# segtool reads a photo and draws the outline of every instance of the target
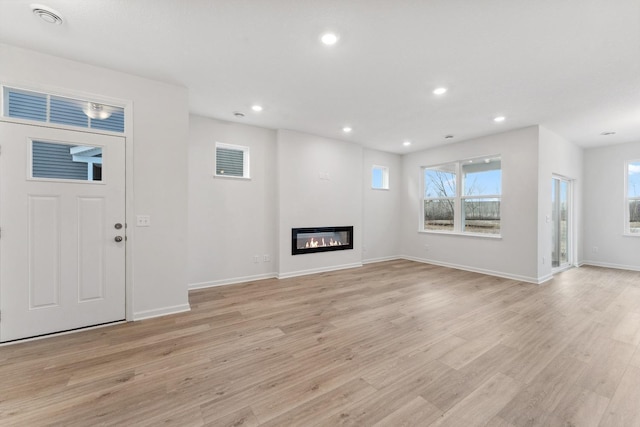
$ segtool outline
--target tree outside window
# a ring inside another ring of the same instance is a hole
[[[424,188],[423,211],[424,222],[422,231],[438,231],[480,234],[500,234],[500,221],[502,185],[501,160],[500,156],[490,156],[482,158],[465,160],[436,166],[423,168],[423,184]]]

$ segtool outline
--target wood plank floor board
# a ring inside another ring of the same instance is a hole
[[[639,407],[640,397],[640,368],[633,367],[629,367],[626,371],[601,420],[600,426],[604,427],[609,426],[640,426],[640,411]]]
[[[223,426],[448,425],[529,426],[563,425],[640,426],[640,272],[584,267],[568,270],[542,286],[398,259],[353,269],[279,280],[273,279],[191,291],[189,312],[0,347],[0,425],[129,426]]]
[[[497,373],[477,388],[470,394],[444,414],[445,415],[433,424],[435,426],[452,425],[461,426],[485,426],[520,390],[523,384],[501,373]]]
[[[406,427],[430,425],[442,415],[441,411],[433,405],[422,398],[418,396],[400,408],[374,424],[373,427]]]

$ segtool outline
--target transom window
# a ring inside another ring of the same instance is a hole
[[[480,158],[459,161],[422,168],[423,176],[422,231],[500,235],[500,221],[502,186],[501,156],[488,156]]]
[[[89,100],[84,100],[58,96],[8,87],[3,88],[3,116],[17,119],[49,123],[69,126],[122,133],[124,132],[124,108],[103,104]]]
[[[640,236],[640,160],[636,161],[627,162],[626,187],[626,210],[625,233],[633,235]]]

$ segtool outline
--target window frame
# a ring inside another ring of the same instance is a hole
[[[502,238],[502,200],[503,196],[502,185],[502,154],[494,154],[429,165],[420,167],[420,188],[421,192],[420,203],[420,215],[418,232],[440,234],[459,235],[498,239]],[[489,158],[492,159],[499,159],[501,175],[500,178],[500,194],[464,195],[464,187],[463,166],[471,161],[482,161]],[[465,200],[472,200],[474,199],[497,199],[500,203],[499,213],[500,219],[500,229],[498,233],[483,233],[468,231],[464,231],[464,214],[462,210]],[[429,200],[453,200],[453,216],[454,222],[452,230],[433,230],[425,228],[425,202]],[[455,174],[455,195],[450,197],[426,197],[425,192],[426,188],[425,177],[426,171],[446,167],[453,166],[453,174]]]
[[[626,236],[635,237],[640,237],[640,232],[631,232],[630,213],[630,209],[629,209],[631,201],[636,201],[640,204],[640,196],[629,196],[629,168],[631,164],[640,164],[640,159],[633,160],[629,160],[625,162],[624,173],[625,173],[624,180],[624,230],[623,234]]]
[[[2,100],[0,103],[0,117],[2,121],[32,125],[45,125],[49,127],[60,129],[117,136],[126,137],[130,134],[131,120],[130,111],[131,103],[119,100],[102,97],[89,97],[85,94],[75,91],[69,91],[65,93],[55,91],[42,87],[26,87],[5,82],[0,84],[0,97]],[[117,113],[122,115],[122,130],[110,130],[92,126],[92,119],[88,116],[87,126],[82,126],[51,121],[51,98],[58,98],[68,101],[84,103],[93,103],[119,110]],[[11,116],[9,114],[9,92],[13,92],[28,95],[42,95],[46,100],[46,105],[45,120],[40,120]]]
[[[244,180],[251,180],[250,169],[250,146],[244,146],[219,142],[216,141],[214,151],[214,177],[219,178],[237,179]],[[230,150],[241,151],[243,154],[243,176],[222,174],[218,174],[218,148]]]
[[[384,190],[388,191],[390,187],[389,186],[389,167],[380,165],[373,164],[371,170],[371,188],[374,190]],[[379,169],[382,173],[382,187],[376,187],[374,184],[374,171]]]

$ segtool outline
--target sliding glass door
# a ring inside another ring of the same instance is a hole
[[[571,263],[571,215],[571,181],[561,177],[552,177],[552,257],[551,255],[553,270],[560,270],[568,267]]]

